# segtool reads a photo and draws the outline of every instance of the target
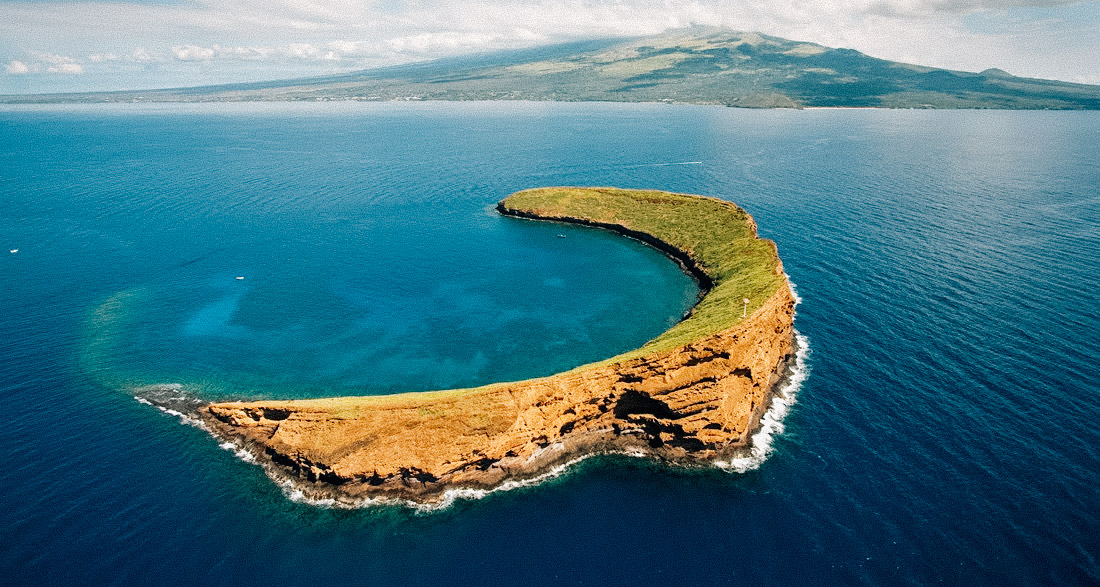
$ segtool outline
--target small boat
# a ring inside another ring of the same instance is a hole
[[[243,280],[246,278],[243,276],[238,276],[237,275],[236,280]]]
[[[11,254],[15,254],[19,252],[19,249],[12,249],[9,251]]]
[[[556,234],[557,238],[566,238],[566,235],[562,234]]]

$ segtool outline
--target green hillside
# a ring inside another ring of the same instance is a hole
[[[277,82],[152,91],[0,97],[5,102],[166,101],[413,100],[520,100],[666,102],[756,107],[838,107],[1066,109],[1100,109],[1100,86],[1016,77],[994,68],[975,74],[881,60],[856,51],[722,29],[694,27],[645,38],[585,42],[371,70],[346,75]]]

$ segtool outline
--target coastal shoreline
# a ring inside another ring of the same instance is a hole
[[[727,450],[708,459],[672,458],[653,453],[634,445],[616,446],[610,443],[602,446],[595,442],[574,444],[587,446],[585,450],[569,450],[564,445],[558,448],[558,457],[522,471],[515,470],[513,476],[493,486],[461,485],[442,487],[432,492],[397,492],[386,494],[350,494],[324,482],[306,480],[295,470],[277,462],[263,443],[225,431],[218,420],[210,418],[208,413],[180,406],[176,409],[144,396],[135,396],[138,400],[205,431],[217,439],[221,448],[232,452],[245,463],[260,466],[271,481],[278,485],[290,500],[320,507],[355,509],[369,507],[403,507],[425,512],[444,510],[458,501],[484,498],[492,494],[534,487],[569,474],[575,467],[592,459],[615,456],[649,460],[661,463],[672,471],[713,470],[744,472],[761,464],[770,451],[768,446],[762,449],[754,444],[756,436],[762,431],[761,422],[775,406],[779,390],[790,386],[793,378],[805,376],[804,358],[808,351],[807,343],[797,333],[792,342],[792,351],[777,371],[778,377],[768,390],[765,400],[753,414],[752,424],[746,442],[730,445]],[[731,465],[740,459],[750,463],[739,467]],[[793,399],[796,389],[789,391],[789,399]]]
[[[445,487],[434,495],[410,494],[352,496],[321,483],[305,481],[293,471],[272,461],[265,451],[264,445],[236,436],[222,437],[206,418],[193,411],[181,411],[160,405],[143,397],[137,397],[139,401],[156,407],[167,414],[180,418],[183,423],[200,428],[220,440],[219,446],[247,464],[259,466],[270,480],[279,486],[288,500],[322,508],[357,509],[376,507],[406,508],[422,513],[442,512],[460,501],[478,500],[497,494],[532,488],[558,480],[572,473],[581,465],[593,460],[619,457],[657,462],[672,474],[705,471],[741,473],[757,468],[770,454],[774,434],[782,432],[782,420],[789,409],[808,370],[805,359],[809,352],[806,339],[796,334],[792,357],[785,363],[784,372],[769,391],[768,400],[756,417],[751,434],[752,441],[711,460],[701,461],[664,459],[635,447],[611,448],[569,454],[540,468],[489,487],[469,486]],[[778,430],[765,431],[762,423],[772,411],[779,412],[772,416],[778,425]],[[757,446],[757,439],[766,433],[765,446]],[[781,399],[787,402],[777,410],[776,402]]]
[[[662,192],[605,188],[553,188],[576,195],[614,201],[629,207],[645,203],[681,214],[680,206],[694,207],[717,219],[743,243],[756,249],[770,295],[749,313],[747,297],[742,318],[726,307],[717,314],[720,328],[704,321],[716,319],[712,303],[698,313],[715,289],[727,283],[712,253],[700,252],[707,243],[674,244],[649,231],[600,218],[551,213],[502,201],[496,209],[506,216],[579,224],[610,230],[652,246],[675,261],[700,283],[701,299],[678,325],[639,349],[548,377],[463,390],[317,400],[230,402],[200,406],[197,417],[215,437],[252,456],[283,489],[313,503],[358,504],[398,502],[437,504],[458,492],[484,492],[556,475],[575,461],[604,453],[643,456],[683,467],[710,466],[746,453],[778,386],[789,376],[798,349],[793,326],[794,298],[772,242],[757,238],[755,223],[739,207],[722,200]],[[716,330],[680,343],[678,327],[697,327],[702,324]]]

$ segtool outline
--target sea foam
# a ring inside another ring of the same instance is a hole
[[[743,473],[760,467],[774,451],[774,439],[784,431],[784,421],[796,401],[797,394],[809,374],[808,359],[810,350],[808,337],[796,332],[797,349],[794,363],[786,380],[782,387],[774,393],[769,407],[760,419],[760,428],[752,437],[752,442],[747,454],[729,459],[715,462],[715,466],[732,472]]]

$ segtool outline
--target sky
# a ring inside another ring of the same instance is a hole
[[[68,0],[64,1],[0,0],[0,94],[161,88],[315,76],[440,57],[587,39],[647,35],[693,25],[719,26],[858,50],[878,58],[975,72],[995,66],[1016,75],[1100,84],[1100,0],[385,0]]]

